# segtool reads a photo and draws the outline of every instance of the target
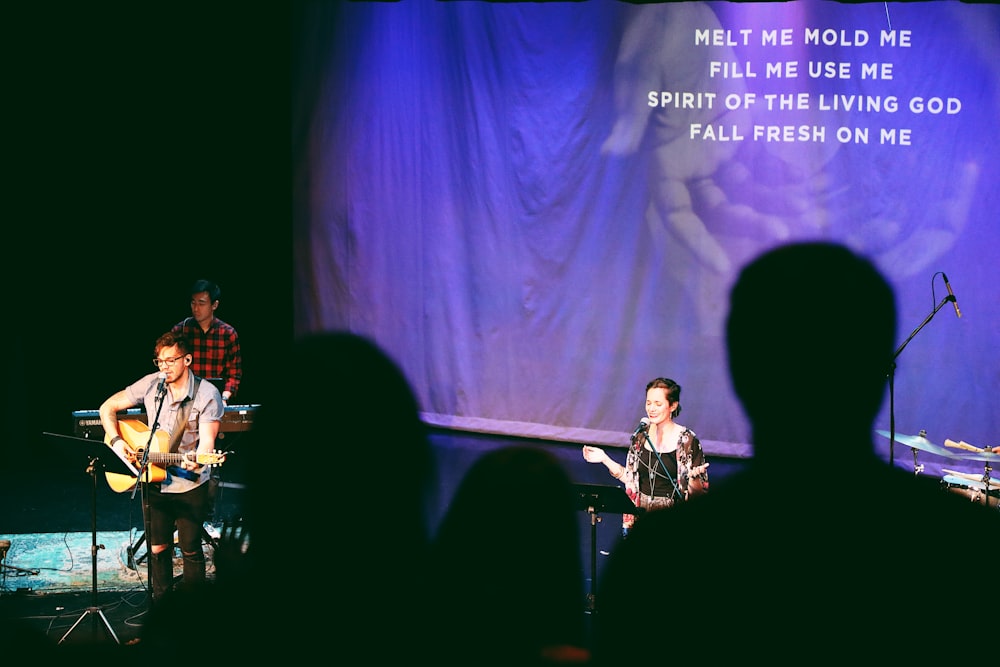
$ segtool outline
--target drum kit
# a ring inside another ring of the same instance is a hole
[[[930,441],[922,429],[917,436],[897,434],[893,436],[889,431],[879,430],[878,434],[887,438],[892,438],[897,442],[912,449],[914,458],[914,474],[922,472],[923,466],[916,463],[918,450],[958,461],[981,463],[985,469],[982,475],[969,473],[943,468],[942,487],[947,490],[968,497],[972,502],[981,503],[995,509],[1000,509],[1000,478],[991,476],[992,462],[1000,462],[1000,453],[995,453],[989,448],[980,448],[965,442],[946,439],[943,447]]]

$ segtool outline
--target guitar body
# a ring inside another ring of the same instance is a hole
[[[142,460],[148,442],[147,466],[146,471],[142,474],[141,481],[155,483],[161,482],[166,479],[166,465],[180,465],[187,460],[201,465],[215,466],[220,465],[225,461],[226,454],[222,452],[182,454],[169,451],[170,438],[166,431],[158,430],[151,436],[149,426],[140,420],[120,419],[118,423],[121,435],[125,442],[125,451],[130,459],[134,458],[138,462]],[[116,492],[124,492],[133,489],[137,481],[137,477],[133,475],[105,472],[108,485]],[[105,443],[110,446],[113,438],[105,434]]]
[[[126,450],[132,452],[140,461],[147,442],[149,442],[151,459],[155,452],[168,453],[169,445],[169,434],[162,430],[157,430],[150,442],[150,428],[140,420],[125,419],[118,422],[121,435],[125,442]],[[106,472],[106,478],[109,485],[114,492],[121,492],[130,491],[135,485],[137,481],[136,476]],[[166,478],[166,472],[164,468],[151,463],[147,465],[148,479],[145,472],[141,480],[154,483],[161,482]],[[109,445],[112,438],[106,435],[105,443]]]

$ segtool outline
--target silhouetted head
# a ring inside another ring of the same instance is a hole
[[[528,446],[509,446],[485,453],[467,470],[454,494],[435,537],[430,568],[437,623],[448,630],[437,657],[442,663],[479,664],[524,664],[550,645],[582,645],[584,589],[577,498],[567,471],[552,453]]]
[[[305,532],[320,529],[336,516],[353,521],[355,537],[352,546],[337,549],[338,561],[375,563],[394,558],[402,550],[419,550],[426,546],[431,495],[435,487],[433,454],[426,427],[420,417],[418,400],[400,366],[372,340],[349,332],[322,332],[300,337],[282,357],[284,368],[280,378],[269,387],[268,396],[259,408],[250,446],[250,510],[257,534],[274,530],[280,536],[300,529]],[[282,544],[282,539],[274,538],[273,547]],[[384,571],[379,581],[390,579]]]
[[[893,353],[896,324],[895,299],[891,287],[869,260],[838,244],[820,242],[790,244],[765,252],[744,268],[732,290],[726,332],[730,372],[734,388],[757,435],[787,430],[806,442],[815,435],[858,432],[870,428],[883,400]]]
[[[235,553],[226,529],[213,555],[216,579],[208,586],[188,589],[157,614],[146,633],[150,650],[159,650],[191,615],[207,614],[219,621],[226,635],[240,638],[228,652],[239,661],[288,646],[301,618],[328,618],[331,608],[341,611],[335,623],[294,641],[302,652],[321,648],[332,664],[420,664],[431,638],[414,618],[428,598],[423,587],[429,543],[428,505],[435,486],[433,453],[416,397],[400,366],[371,340],[346,332],[316,333],[268,350],[284,364],[266,388],[267,396],[258,409],[253,429],[236,439],[233,457],[246,457],[247,473],[241,532],[248,528],[249,544]],[[268,586],[260,583],[278,577]]]
[[[383,508],[389,511],[391,521],[416,510],[423,514],[433,471],[433,456],[426,427],[421,419],[418,399],[401,366],[372,340],[349,332],[325,332],[306,336],[295,342],[289,362],[291,381],[275,401],[294,422],[283,427],[302,435],[305,447],[312,443],[327,447],[325,454],[344,457],[336,467],[338,486],[356,489],[368,510]],[[391,478],[391,487],[379,489],[379,483]],[[345,462],[356,466],[349,470],[341,467]]]

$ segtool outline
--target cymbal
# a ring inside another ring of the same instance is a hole
[[[962,456],[933,443],[924,436],[917,435],[917,436],[901,434],[896,433],[894,437],[896,442],[912,448],[917,449],[942,456],[952,458],[958,458]],[[891,438],[890,431],[878,430],[877,433],[887,438]]]
[[[946,475],[942,478],[945,483],[950,485],[983,491],[987,491],[987,485],[983,482],[979,480],[972,480],[952,475]],[[991,478],[989,486],[989,493],[1000,493],[1000,480],[995,480]]]
[[[983,452],[976,454],[955,454],[950,457],[957,460],[985,462],[996,461],[1000,461],[1000,454],[997,454],[989,452]]]
[[[945,481],[949,481],[947,477],[956,477],[956,481],[961,480],[966,480],[970,482],[977,482],[981,485],[975,488],[985,488],[986,484],[983,480],[983,475],[975,475],[965,472],[959,472],[956,470],[949,470],[946,468],[941,468],[941,472],[945,474],[946,478]],[[996,490],[1000,491],[1000,480],[990,476],[990,490]]]

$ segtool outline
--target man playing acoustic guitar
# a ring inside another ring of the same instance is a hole
[[[108,479],[113,489],[132,488],[137,481],[144,483],[148,511],[146,536],[150,554],[150,577],[154,603],[171,589],[173,577],[173,534],[176,529],[183,560],[182,586],[189,587],[205,582],[206,564],[201,540],[203,525],[211,512],[210,477],[211,465],[223,462],[225,457],[214,452],[224,410],[223,400],[217,388],[189,371],[192,358],[190,344],[181,334],[165,333],[155,342],[153,363],[159,371],[146,375],[110,397],[99,407],[99,415],[106,435],[105,440],[116,452],[134,463],[139,475],[120,486],[121,480]],[[118,412],[142,405],[147,416],[148,427],[137,420],[118,419]],[[141,469],[144,458],[148,465]]]

